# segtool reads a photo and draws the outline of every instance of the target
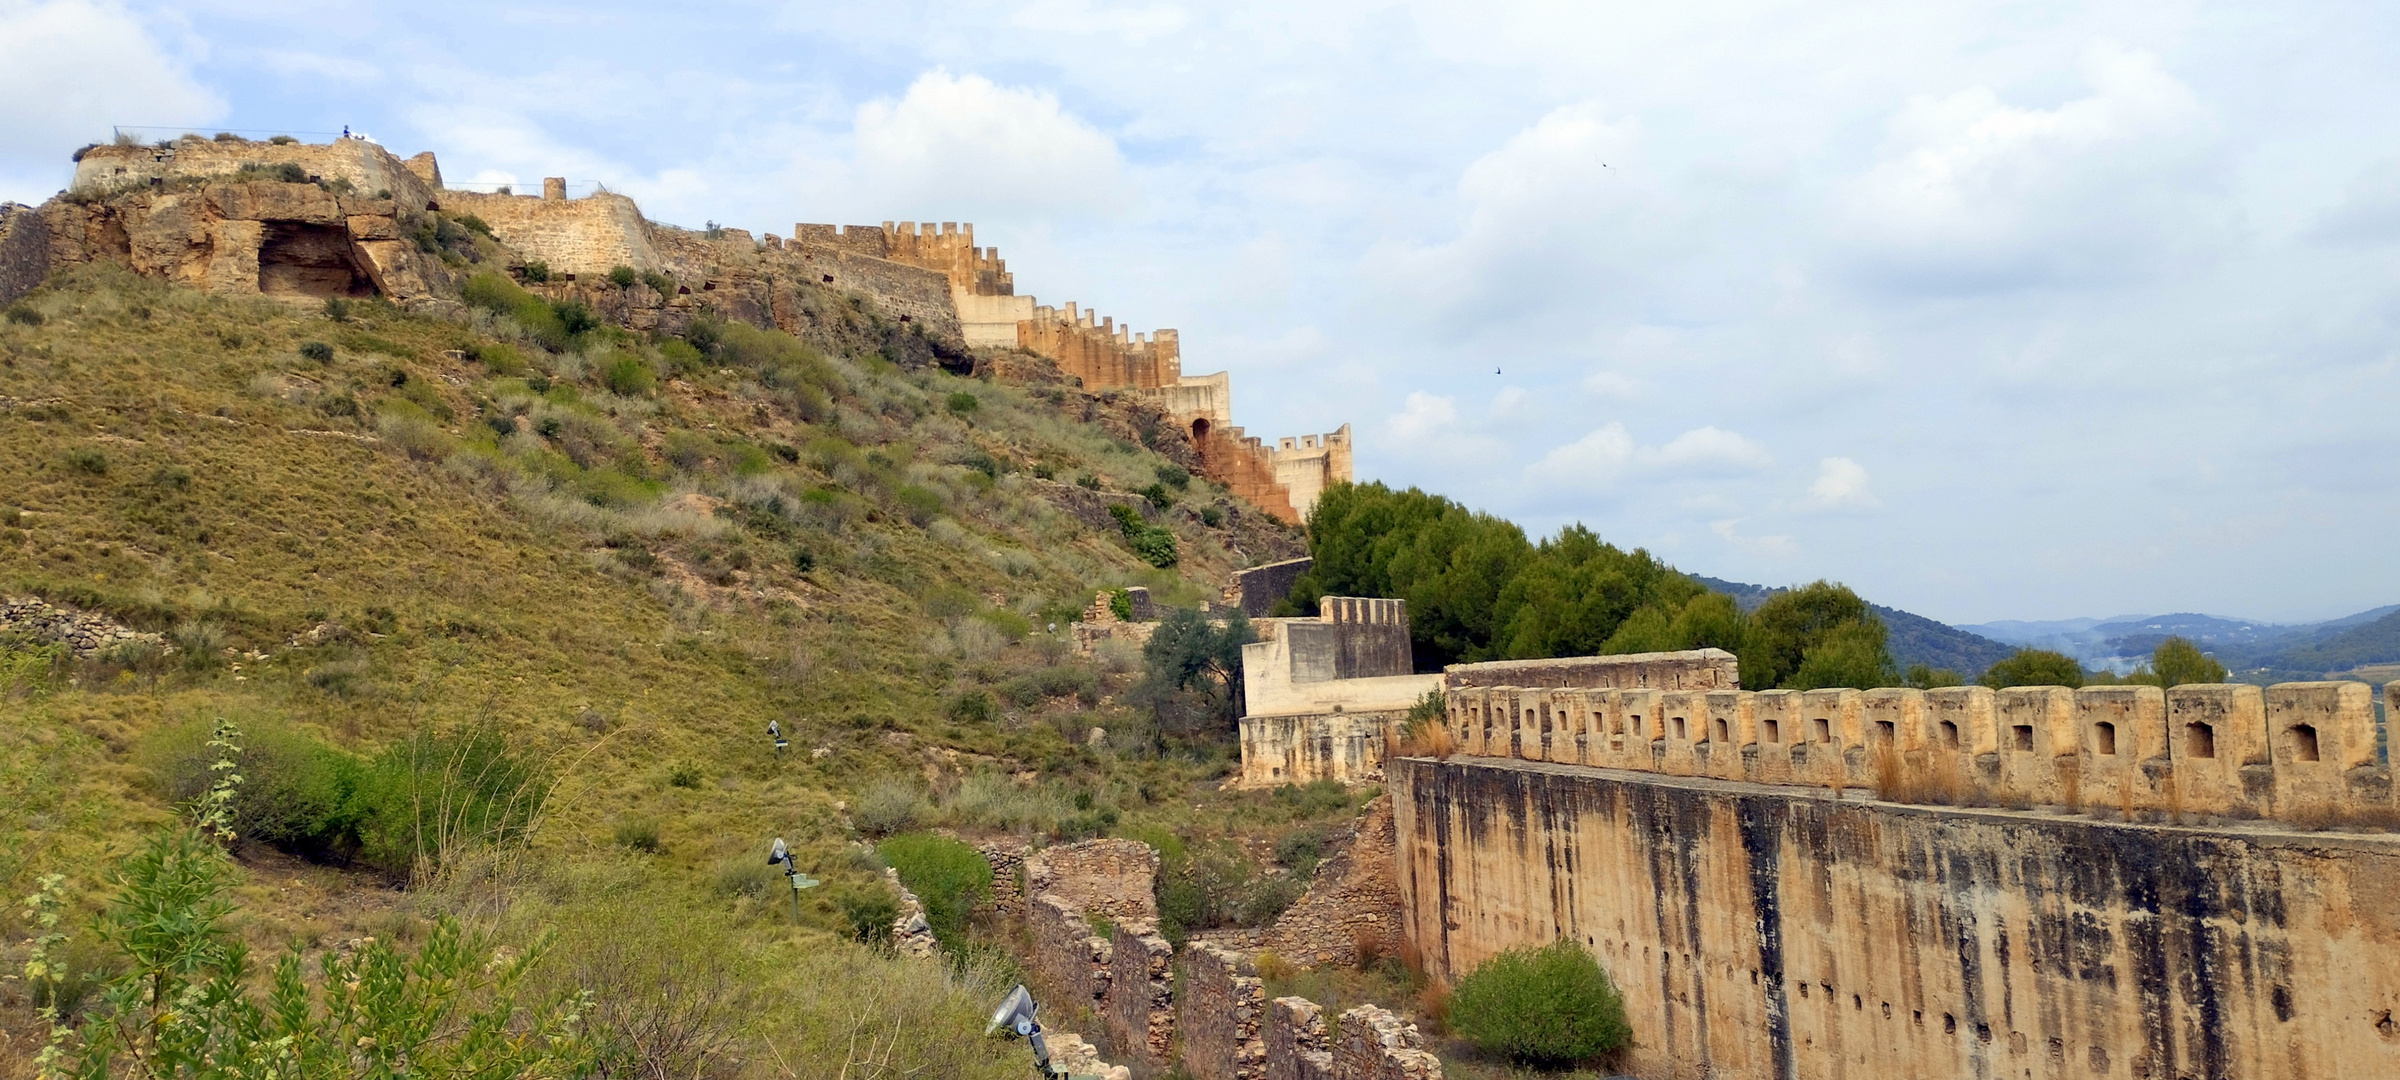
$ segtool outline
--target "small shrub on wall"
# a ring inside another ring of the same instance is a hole
[[[1447,1026],[1487,1053],[1521,1063],[1551,1067],[1571,1065],[1615,1052],[1631,1042],[1622,996],[1592,956],[1572,941],[1559,941],[1546,947],[1513,949],[1490,958],[1458,982],[1448,1001]]]

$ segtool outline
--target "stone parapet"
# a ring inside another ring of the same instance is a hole
[[[1335,1076],[1333,1056],[1327,1047],[1322,1007],[1304,997],[1281,997],[1269,1002],[1263,1042],[1266,1059],[1265,1080],[1330,1080]]]
[[[1464,754],[1776,784],[1870,789],[1893,801],[2048,806],[2144,814],[2271,818],[2307,824],[2400,825],[2400,794],[2378,756],[2373,687],[2355,682],[2286,683],[2264,688],[2241,685],[2046,687],[1776,691],[1604,688],[1570,685],[1485,685],[1453,678],[1444,698],[1453,744]]]
[[[1416,1026],[1377,1005],[1361,1005],[1342,1013],[1337,1043],[1333,1051],[1333,1074],[1336,1080],[1438,1080],[1443,1074],[1439,1059],[1425,1049]]]

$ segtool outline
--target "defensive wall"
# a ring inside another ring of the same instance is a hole
[[[1671,1078],[2279,1078],[2400,1076],[2400,836],[2388,831],[2400,815],[2388,767],[2377,760],[2369,688],[2362,684],[1763,692],[1486,685],[1464,678],[1446,692],[1453,756],[1388,762],[1407,934],[1434,973],[1453,978],[1505,948],[1574,939],[1593,953],[1624,988],[1636,1036],[1631,1069],[1648,1080]]]
[[[1244,648],[1245,715],[1239,722],[1243,768],[1235,786],[1266,787],[1328,779],[1354,783],[1380,779],[1383,758],[1408,710],[1429,691],[1474,686],[1700,689],[1739,686],[1734,655],[1717,649],[1594,657],[1486,662],[1448,666],[1440,675],[1412,673],[1405,601],[1325,597],[1318,619],[1259,619],[1260,641]]]
[[[1243,768],[1235,786],[1268,787],[1326,779],[1354,782],[1368,779],[1381,761],[1386,734],[1420,698],[1440,685],[1441,675],[1414,674],[1405,600],[1322,596],[1316,618],[1261,618],[1252,623],[1259,640],[1243,647],[1244,714],[1238,723]]]
[[[604,190],[569,200],[563,178],[545,178],[539,195],[449,190],[431,152],[402,160],[374,142],[346,138],[323,144],[186,137],[155,144],[90,146],[78,158],[70,194],[38,209],[0,208],[0,303],[15,299],[55,267],[114,260],[146,274],[213,291],[308,298],[380,295],[413,307],[453,305],[460,275],[415,243],[422,215],[437,212],[481,222],[510,251],[509,270],[540,262],[551,276],[524,283],[549,299],[578,298],[632,329],[677,332],[703,311],[789,330],[809,320],[833,317],[799,285],[821,286],[869,298],[924,336],[922,351],[949,362],[976,350],[1022,349],[1046,359],[1089,391],[1127,391],[1152,400],[1193,443],[1199,470],[1288,524],[1299,524],[1326,485],[1351,478],[1347,429],[1267,446],[1231,425],[1230,381],[1225,373],[1186,377],[1175,330],[1136,334],[1071,303],[1060,309],[1020,296],[997,249],[976,246],[971,223],[884,223],[881,227],[798,224],[790,240],[728,228],[693,231],[648,222],[632,199]],[[674,279],[668,291],[611,286],[604,277],[617,266]],[[274,175],[288,165],[306,182],[279,182]],[[1014,364],[994,362],[989,371],[1015,371]]]

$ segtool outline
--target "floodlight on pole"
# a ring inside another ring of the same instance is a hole
[[[986,1030],[987,1037],[997,1033],[1011,1040],[1021,1037],[1028,1039],[1034,1052],[1037,1074],[1047,1080],[1055,1080],[1061,1075],[1053,1070],[1048,1049],[1036,1016],[1038,1006],[1022,983],[1016,985],[995,1009]]]

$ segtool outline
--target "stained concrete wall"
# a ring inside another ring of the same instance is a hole
[[[1413,675],[1405,601],[1350,597],[1322,597],[1315,619],[1262,619],[1253,624],[1262,639],[1243,648],[1245,716],[1239,722],[1243,767],[1238,786],[1260,787],[1327,779],[1354,781],[1375,777],[1388,734],[1418,700],[1441,684],[1441,675]]]
[[[2263,824],[2199,827],[2131,823],[2039,812],[1898,805],[1817,789],[1461,755],[1389,762],[1409,934],[1436,975],[1453,978],[1503,949],[1572,939],[1592,952],[1625,991],[1636,1040],[1630,1070],[1650,1080],[1686,1078],[2284,1078],[2400,1076],[2400,836],[2298,833]]]
[[[1313,566],[1312,558],[1305,557],[1270,563],[1234,572],[1222,598],[1226,605],[1239,608],[1253,620],[1267,617],[1276,603],[1288,596],[1296,580]]]

